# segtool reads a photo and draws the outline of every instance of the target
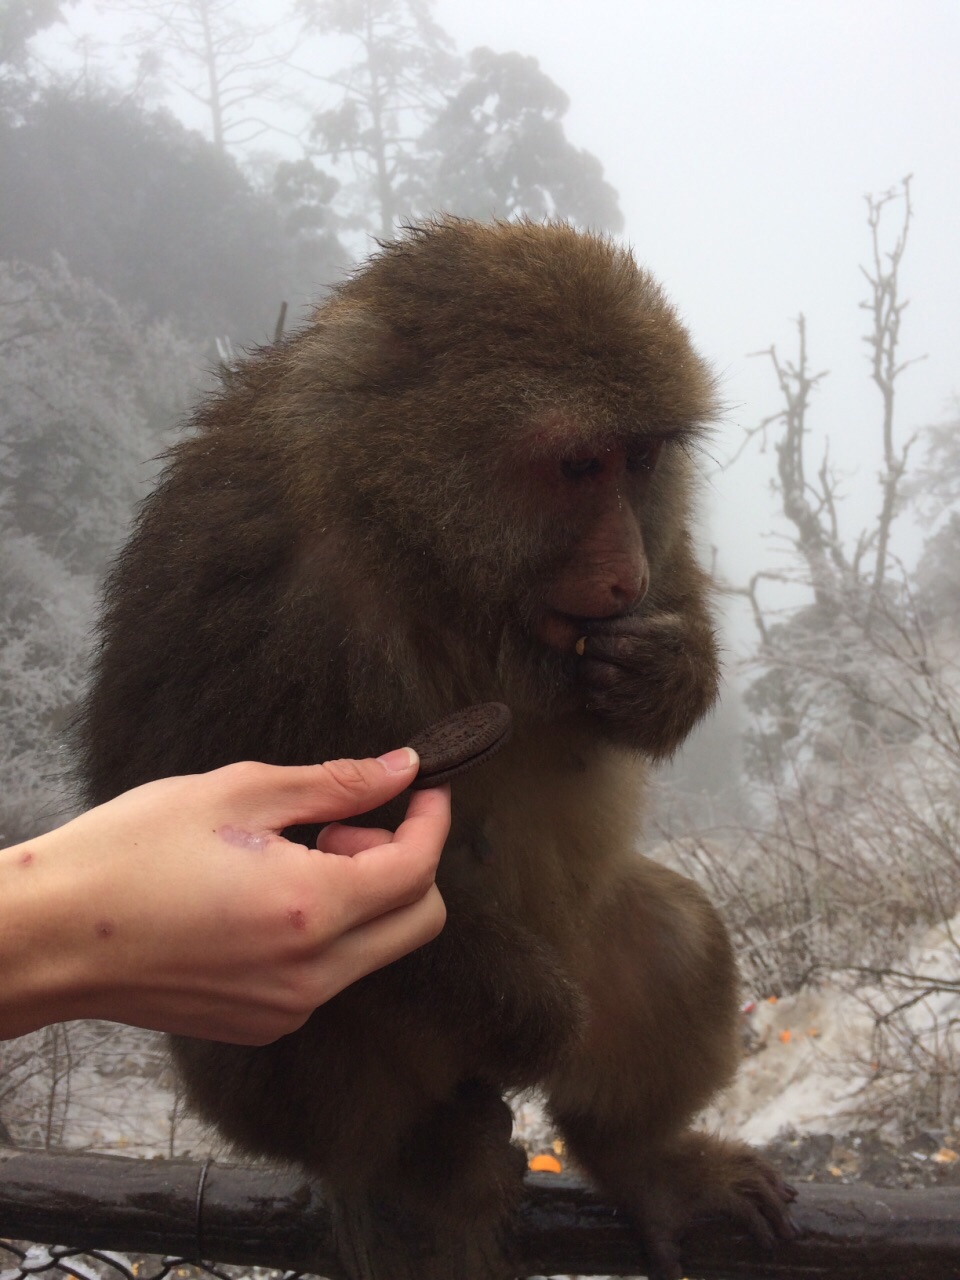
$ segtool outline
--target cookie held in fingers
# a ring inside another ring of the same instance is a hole
[[[420,756],[420,770],[410,789],[420,789],[445,784],[493,756],[509,739],[512,728],[512,716],[508,707],[501,703],[491,702],[472,705],[427,727],[410,740],[409,744]]]

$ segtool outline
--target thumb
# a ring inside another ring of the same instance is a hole
[[[340,759],[307,766],[240,765],[227,767],[244,771],[235,781],[239,799],[258,827],[276,831],[300,823],[329,822],[360,815],[388,802],[410,785],[417,773],[419,758],[413,748],[403,747],[375,759]]]

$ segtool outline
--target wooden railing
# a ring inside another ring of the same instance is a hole
[[[342,1280],[344,1273],[332,1249],[329,1212],[320,1189],[292,1171],[183,1161],[137,1160],[111,1156],[35,1153],[0,1148],[0,1237],[67,1245],[78,1249],[134,1252],[294,1270]],[[793,1215],[800,1232],[798,1240],[764,1251],[729,1223],[715,1218],[698,1221],[684,1240],[684,1267],[690,1280],[781,1280],[822,1277],[834,1280],[960,1280],[960,1190],[879,1190],[867,1186],[802,1185]],[[514,1226],[513,1253],[518,1275],[643,1276],[645,1259],[625,1216],[572,1177],[532,1173]]]

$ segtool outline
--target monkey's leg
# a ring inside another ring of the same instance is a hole
[[[352,1280],[510,1280],[514,1273],[503,1251],[504,1226],[521,1192],[525,1160],[522,1152],[510,1142],[512,1119],[510,1109],[494,1089],[474,1080],[462,1083],[452,1098],[436,1107],[404,1137],[399,1155],[390,1160],[365,1187],[335,1190],[331,1196],[337,1250]]]
[[[612,889],[592,931],[597,946],[583,966],[588,1007],[585,1035],[547,1084],[551,1110],[574,1155],[604,1191],[632,1212],[649,1257],[651,1280],[680,1280],[679,1241],[690,1219],[699,1212],[724,1212],[740,1220],[764,1243],[793,1237],[788,1208],[794,1193],[758,1155],[742,1144],[723,1141],[687,1128],[691,1120],[732,1075],[739,1055],[737,1027],[738,989],[732,950],[720,919],[691,881],[641,858]]]

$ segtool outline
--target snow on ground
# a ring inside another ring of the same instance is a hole
[[[29,1147],[51,1146],[139,1156],[206,1155],[211,1147],[210,1138],[196,1121],[182,1114],[162,1038],[149,1032],[105,1022],[75,1022],[0,1044],[0,1082],[18,1080],[16,1094],[3,1103],[3,1118],[17,1143]]]
[[[801,1133],[836,1132],[857,1127],[858,1116],[882,1114],[882,1099],[888,1087],[886,1073],[877,1074],[874,1014],[886,1014],[894,1006],[913,999],[923,990],[912,983],[909,990],[865,986],[853,993],[835,981],[775,1001],[761,1002],[744,1014],[749,1050],[737,1078],[708,1117],[721,1131],[755,1143],[770,1142],[787,1126]],[[932,992],[913,1002],[900,1013],[904,1035],[915,1048],[934,1046],[943,1061],[960,1053],[960,1039],[952,1028],[960,1019],[960,986],[955,990]],[[899,972],[960,984],[960,915],[927,931],[910,950]],[[909,1060],[891,1064],[909,1069]]]
[[[869,1043],[872,1022],[863,1003],[830,984],[817,991],[809,990],[751,1007],[744,1014],[750,1049],[734,1082],[707,1115],[707,1124],[725,1135],[758,1144],[771,1143],[787,1126],[801,1133],[842,1131],[852,1126],[849,1117],[868,1078],[864,1072],[850,1065]]]

